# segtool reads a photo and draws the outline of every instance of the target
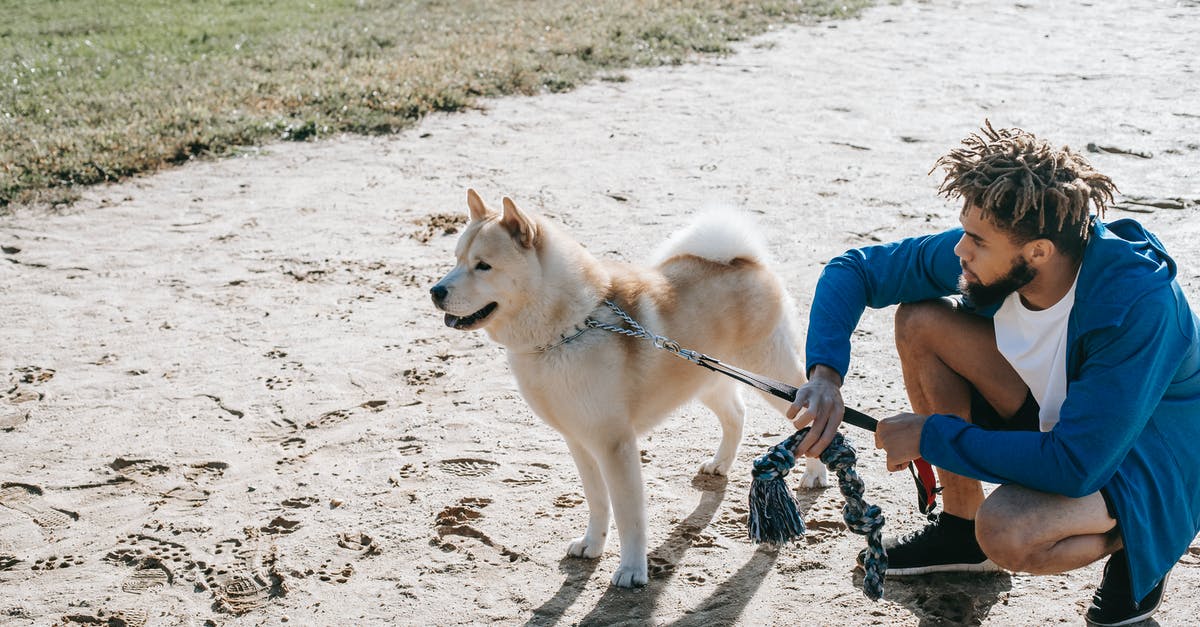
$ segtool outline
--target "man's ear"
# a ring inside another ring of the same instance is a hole
[[[1058,250],[1056,245],[1050,240],[1046,238],[1038,238],[1026,243],[1023,247],[1025,256],[1029,263],[1035,267],[1051,259]]]
[[[473,221],[482,221],[493,213],[490,210],[484,203],[474,189],[467,189],[467,201],[469,209],[470,219]]]
[[[505,228],[522,247],[531,248],[535,245],[538,235],[538,228],[535,222],[526,214],[518,208],[510,198],[503,197],[503,213],[500,224]]]

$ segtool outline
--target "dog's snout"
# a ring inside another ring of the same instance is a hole
[[[448,289],[444,286],[440,284],[435,284],[430,290],[432,298],[435,304],[440,304],[445,299],[448,294]]]

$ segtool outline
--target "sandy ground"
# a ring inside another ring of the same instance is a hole
[[[94,623],[139,625],[772,624],[998,625],[1078,623],[1100,575],[1098,565],[1060,576],[937,576],[888,582],[883,601],[869,602],[851,565],[863,541],[841,526],[837,489],[798,492],[811,530],[805,541],[779,550],[757,548],[743,538],[749,461],[790,431],[756,398],[738,465],[726,482],[694,475],[716,443],[717,422],[700,407],[685,407],[642,445],[650,507],[651,585],[634,591],[609,588],[617,543],[599,560],[564,559],[566,545],[586,524],[581,488],[564,444],[521,401],[500,350],[482,334],[449,331],[428,301],[427,290],[448,268],[469,185],[496,204],[504,193],[564,224],[599,256],[636,261],[703,207],[732,206],[756,214],[803,317],[822,263],[844,249],[952,226],[956,207],[936,198],[931,162],[984,121],[1027,128],[1062,144],[1114,148],[1088,154],[1131,200],[1158,199],[1112,213],[1148,222],[1180,263],[1184,290],[1200,304],[1200,99],[1196,98],[1199,6],[1196,2],[999,2],[939,0],[877,7],[855,21],[782,29],[739,46],[737,54],[680,67],[628,72],[627,82],[600,82],[568,94],[489,101],[484,110],[433,118],[398,136],[276,145],[247,157],[202,163],[88,192],[73,209],[54,215],[26,210],[0,220],[0,624]],[[858,334],[846,402],[878,416],[906,409],[887,312],[868,312]],[[920,527],[907,475],[889,475],[864,434],[851,430],[870,499],[884,505],[891,534]],[[1176,566],[1158,624],[1192,624],[1200,613],[1199,541]]]

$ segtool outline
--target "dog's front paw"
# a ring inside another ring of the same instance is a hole
[[[732,465],[733,459],[721,460],[714,458],[702,464],[699,468],[699,473],[704,474],[708,474],[722,476],[727,476]]]
[[[807,468],[801,476],[800,481],[800,486],[804,488],[824,488],[830,485],[826,469],[822,467],[818,469]]]
[[[613,586],[624,588],[641,587],[646,585],[648,581],[648,571],[647,566],[644,562],[639,565],[632,566],[620,565],[612,577],[611,582]]]
[[[598,539],[586,535],[571,542],[568,547],[568,555],[573,557],[594,558],[598,557],[603,554],[605,543],[605,538],[601,537]]]

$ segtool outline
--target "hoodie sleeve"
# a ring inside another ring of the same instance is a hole
[[[1120,325],[1096,330],[1081,339],[1081,366],[1078,378],[1070,382],[1057,425],[1049,432],[987,431],[953,416],[936,414],[930,417],[922,430],[919,453],[932,464],[964,476],[995,483],[1015,483],[1039,490],[1077,498],[1096,492],[1110,480],[1163,397],[1190,344],[1176,320],[1178,306],[1169,287],[1135,301]]]
[[[831,260],[822,273],[817,285],[810,314],[806,345],[807,372],[818,363],[831,367],[845,378],[849,365],[851,336],[867,306],[876,308],[956,294],[961,267],[953,249],[964,232],[959,228],[938,234],[906,239],[883,245],[853,249]]]

